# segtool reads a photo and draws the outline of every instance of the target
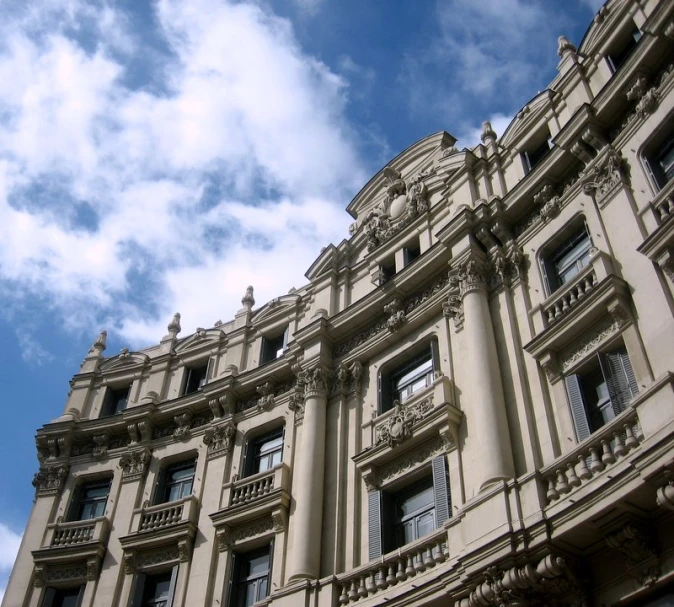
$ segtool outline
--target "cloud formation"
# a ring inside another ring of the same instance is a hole
[[[22,536],[14,532],[6,525],[0,522],[0,604],[4,597],[8,577],[17,555],[21,541]]]
[[[73,327],[90,329],[104,321],[136,345],[160,338],[167,320],[177,308],[196,325],[231,315],[248,282],[257,286],[260,302],[286,291],[303,278],[288,272],[300,258],[308,266],[324,244],[344,237],[348,220],[341,209],[364,178],[354,136],[343,117],[348,85],[344,79],[299,48],[289,22],[267,13],[259,6],[215,0],[160,0],[151,16],[152,36],[140,36],[120,10],[79,0],[53,0],[31,10],[11,12],[0,27],[0,79],[14,84],[0,91],[0,217],[7,236],[0,241],[0,272],[3,290],[15,299],[41,297]],[[60,23],[59,29],[46,28],[47,23]]]

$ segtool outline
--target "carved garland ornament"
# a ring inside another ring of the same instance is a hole
[[[604,159],[586,172],[583,178],[583,191],[587,194],[596,197],[598,203],[604,201],[615,189],[620,183],[627,183],[627,179],[626,162],[619,151],[616,151],[613,147],[609,147],[606,155]]]
[[[422,419],[433,409],[432,398],[430,395],[429,397],[409,405],[403,405],[398,400],[394,401],[393,408],[390,414],[383,423],[375,427],[375,444],[386,443],[390,447],[395,447],[412,434],[412,428],[413,424]]]

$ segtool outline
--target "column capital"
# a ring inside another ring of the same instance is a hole
[[[460,297],[463,299],[468,293],[475,291],[480,291],[487,292],[488,262],[483,255],[472,249],[467,256],[456,264],[449,272],[450,288],[458,288]]]

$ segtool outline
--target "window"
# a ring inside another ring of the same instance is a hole
[[[522,152],[522,156],[525,167],[525,172],[528,173],[536,167],[543,159],[551,149],[550,138],[549,132],[546,129],[542,142],[531,146],[529,150]]]
[[[542,268],[548,288],[550,294],[564,285],[585,268],[589,263],[591,254],[592,244],[588,230],[585,223],[582,228],[576,232],[548,255],[544,255],[542,259]]]
[[[369,536],[369,559],[373,560],[388,552],[427,535],[437,528],[441,527],[451,515],[450,494],[446,458],[443,454],[431,461],[432,475],[396,493],[379,490],[368,492]]]
[[[289,334],[289,326],[287,326],[283,332],[275,337],[262,337],[262,346],[260,364],[264,364],[275,360],[282,357],[287,349],[287,346]]]
[[[155,503],[165,503],[181,499],[187,497],[192,494],[196,463],[194,459],[186,461],[180,462],[167,466],[160,476],[158,487],[157,496]]]
[[[642,35],[642,34],[635,26],[625,38],[617,44],[613,52],[608,53],[606,57],[607,62],[612,72],[615,73],[619,68],[628,58],[636,46]]]
[[[59,588],[47,587],[45,590],[45,594],[42,603],[42,607],[80,607],[85,586],[81,585],[73,588]]]
[[[231,600],[227,603],[233,607],[249,607],[268,596],[270,584],[272,544],[261,549],[246,553],[233,553],[231,584]]]
[[[380,285],[390,280],[395,276],[396,272],[395,262],[392,260],[389,262],[382,262],[379,267],[379,276],[380,278],[379,283]]]
[[[421,253],[419,244],[417,239],[417,243],[410,243],[410,245],[404,248],[403,251],[404,267],[406,267],[419,257]]]
[[[674,178],[674,121],[672,119],[664,128],[664,137],[660,137],[646,147],[644,153],[644,158],[651,177],[658,189],[662,189],[666,184]]]
[[[584,440],[623,411],[638,392],[638,388],[629,357],[623,345],[618,349],[604,353],[598,353],[597,358],[578,374],[566,376],[565,383],[579,443]]]
[[[208,370],[209,364],[192,367],[188,367],[183,391],[183,396],[197,392],[207,381]]]
[[[153,574],[138,574],[136,578],[135,585],[131,607],[170,607],[172,606],[178,569],[177,565],[171,569],[164,572]]]
[[[278,428],[272,432],[254,439],[250,442],[246,457],[248,461],[245,464],[246,476],[255,474],[269,470],[281,463],[283,458],[284,428]]]
[[[100,517],[104,515],[110,488],[110,480],[106,479],[82,483],[75,491],[74,498],[69,520],[80,521]]]
[[[107,387],[103,406],[101,416],[108,416],[120,413],[127,408],[130,390],[130,385],[122,388],[115,388]]]
[[[401,365],[388,372],[380,373],[380,414],[392,409],[394,401],[403,402],[416,393],[432,385],[435,375],[435,371],[439,369],[437,351],[437,344],[434,340],[428,347]]]

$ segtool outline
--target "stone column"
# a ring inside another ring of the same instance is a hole
[[[452,277],[452,282],[459,287],[463,310],[465,340],[467,345],[470,388],[470,398],[466,407],[466,414],[469,431],[473,433],[472,440],[479,442],[480,447],[478,451],[479,467],[477,471],[480,491],[496,481],[512,478],[514,474],[514,466],[505,406],[505,401],[494,334],[489,307],[487,285],[479,259],[472,257],[460,265]]]
[[[327,391],[327,372],[318,366],[305,372],[304,412],[301,443],[296,451],[296,462],[293,475],[293,496],[295,503],[295,510],[291,520],[293,535],[289,581],[310,578],[318,578],[320,573],[320,561],[323,501]]]

